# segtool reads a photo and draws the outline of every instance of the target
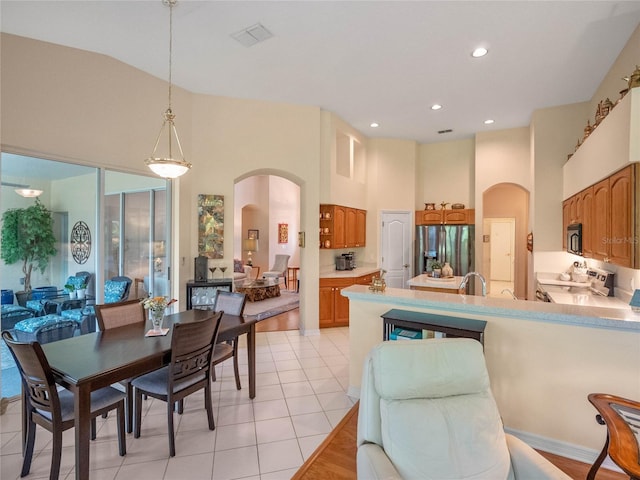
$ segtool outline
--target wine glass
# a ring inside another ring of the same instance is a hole
[[[225,277],[225,271],[227,270],[227,266],[223,266],[219,267],[221,271],[223,276],[222,278],[224,279]]]
[[[209,267],[209,269],[212,274],[212,280],[213,278],[215,270],[216,272],[217,267],[215,266],[213,267]]]

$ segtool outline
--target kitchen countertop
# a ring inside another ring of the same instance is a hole
[[[418,290],[388,288],[383,292],[372,292],[367,286],[355,285],[342,290],[341,294],[351,299],[397,305],[401,307],[432,308],[458,315],[473,315],[506,317],[560,324],[636,332],[640,332],[640,313],[635,313],[631,309],[595,307],[576,304],[564,304],[490,297],[475,296],[460,294],[444,294]]]
[[[381,269],[378,267],[371,267],[361,266],[363,267],[358,267],[352,270],[339,271],[335,270],[335,267],[329,268],[321,268],[319,278],[325,279],[332,278],[355,278],[374,273],[379,273]]]
[[[407,283],[410,286],[417,287],[434,288],[458,290],[463,278],[464,277],[458,276],[447,278],[434,278],[427,274],[422,274],[410,279]]]
[[[547,273],[536,273],[536,279],[540,285],[540,288],[545,291],[552,303],[568,305],[579,305],[587,307],[598,307],[612,309],[631,310],[628,300],[615,297],[603,296],[593,292],[590,288],[590,282],[582,282],[564,281],[559,279],[559,274]],[[620,293],[620,289],[615,289],[618,293]]]

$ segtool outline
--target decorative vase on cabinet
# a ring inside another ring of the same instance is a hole
[[[442,277],[446,278],[451,277],[453,277],[453,270],[451,266],[450,266],[448,262],[445,262],[443,267],[442,268]]]

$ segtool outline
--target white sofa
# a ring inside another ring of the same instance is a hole
[[[556,479],[569,480],[570,478],[525,443],[504,432],[499,412],[491,391],[481,344],[475,340],[454,338],[384,342],[373,348],[365,360],[362,381],[358,423],[357,479],[457,479],[461,480],[500,479]]]
[[[249,279],[253,278],[251,277],[252,267],[248,265],[243,265],[243,271],[241,272],[236,272],[234,268],[233,277],[233,281],[235,282],[248,279]]]

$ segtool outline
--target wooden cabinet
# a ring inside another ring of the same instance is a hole
[[[337,205],[326,205],[324,204],[320,206],[320,248],[331,249],[362,247],[366,246],[366,211],[354,208]]]
[[[577,205],[577,209],[580,220],[583,225],[583,234],[582,243],[583,255],[588,258],[593,256],[593,214],[593,187],[590,187],[580,192]],[[565,241],[566,243],[566,235],[564,235]]]
[[[354,278],[332,278],[328,279],[320,279],[319,294],[319,327],[329,327],[348,326],[349,322],[349,302],[348,298],[341,295],[342,289],[354,284]]]
[[[638,259],[636,242],[635,197],[637,178],[635,164],[632,164],[609,177],[563,201],[563,249],[566,249],[566,234],[567,226],[574,223],[582,223],[583,256],[630,268],[637,268]]]
[[[416,211],[415,218],[415,224],[420,225],[458,224],[475,224],[475,209],[451,209],[449,210],[428,210]]]
[[[362,247],[366,245],[366,210],[355,209],[356,214],[355,235],[355,247]]]
[[[342,289],[355,284],[362,285],[370,285],[374,276],[378,276],[378,273],[373,273],[362,276],[347,278],[321,278],[319,282],[319,328],[349,326],[349,302],[348,298],[341,295]]]
[[[613,264],[633,268],[633,256],[635,240],[633,214],[633,195],[634,191],[633,186],[633,168],[629,166],[613,175],[609,179],[610,201],[611,220],[610,227],[609,254],[609,261]]]

